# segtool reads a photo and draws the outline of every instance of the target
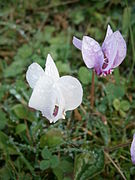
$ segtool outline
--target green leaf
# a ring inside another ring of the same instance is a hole
[[[5,148],[7,145],[8,137],[4,132],[0,131],[0,149],[5,149]]]
[[[50,42],[52,35],[52,34],[55,30],[55,27],[51,26],[46,26],[43,32],[39,31],[37,33],[34,38],[35,38],[36,42],[37,43],[46,42]]]
[[[76,156],[75,161],[75,168],[74,173],[75,171],[75,178],[73,179],[78,180],[86,180],[91,179],[102,171],[104,167],[104,153],[102,149],[96,149],[92,151],[89,151],[89,153],[83,153]]]
[[[119,110],[119,112],[121,116],[121,117],[125,118],[126,117],[126,113],[122,110]]]
[[[9,180],[13,177],[11,177],[11,173],[9,168],[5,166],[5,167],[0,168],[0,179],[3,180]]]
[[[112,104],[113,100],[115,99],[122,98],[123,97],[125,93],[125,89],[124,86],[120,85],[122,86],[118,85],[115,85],[111,83],[112,84],[108,83],[106,86],[106,93],[110,104]]]
[[[61,167],[63,172],[66,173],[67,172],[68,173],[72,173],[73,171],[73,163],[68,161],[69,160],[64,159],[60,161],[60,167]]]
[[[128,37],[129,27],[129,25],[131,21],[131,8],[130,7],[126,7],[125,9],[124,7],[122,22],[122,33],[124,36],[125,37],[126,35],[126,39]]]
[[[100,103],[97,108],[98,108],[99,112],[105,113],[107,108],[106,104],[103,104],[101,101],[101,105]]]
[[[23,124],[18,124],[16,127],[16,133],[19,134],[26,130],[26,125],[22,123]]]
[[[29,44],[25,44],[21,47],[20,47],[18,51],[16,57],[15,55],[15,60],[20,60],[17,58],[20,57],[21,58],[20,61],[26,60],[25,59],[30,57],[31,56],[33,51],[31,47],[32,46],[27,45]]]
[[[71,73],[71,71],[70,67],[68,63],[63,63],[60,61],[59,60],[56,64],[59,71],[59,73],[68,74],[66,73]]]
[[[23,119],[30,120],[28,121],[33,122],[35,119],[34,113],[30,111],[27,107],[22,105],[23,104],[16,104],[15,107],[14,105],[12,109],[18,118]]]
[[[54,168],[53,167],[53,172],[56,176],[58,180],[62,180],[67,177],[64,177],[66,173],[67,174],[72,174],[73,172],[73,164],[67,160],[65,159],[61,160],[60,159],[58,166]]]
[[[45,147],[42,151],[41,154],[44,159],[50,159],[52,156],[51,152]]]
[[[114,77],[117,85],[118,84],[120,83],[120,77],[119,68],[116,68],[114,71]]]
[[[61,168],[63,167],[55,167],[57,168],[53,168],[53,172],[57,178],[59,180],[63,180],[64,174]]]
[[[30,174],[25,174],[23,171],[17,174],[18,175],[18,179],[21,180],[27,179],[25,180],[31,180],[32,178]]]
[[[9,77],[15,77],[17,75],[22,73],[26,65],[28,65],[31,61],[30,57],[32,54],[32,49],[31,47],[27,45],[24,45],[20,48],[19,49],[16,56],[15,55],[14,60],[11,65],[7,67],[4,71],[4,77],[8,78]]]
[[[110,141],[110,132],[108,126],[103,123],[100,119],[97,119],[95,123],[95,126],[98,128],[101,135],[104,141],[104,143],[107,147]]]
[[[120,109],[124,111],[128,111],[130,107],[130,103],[126,100],[124,100],[120,102]]]
[[[113,104],[114,107],[117,112],[120,108],[120,103],[119,99],[114,99]]]
[[[0,130],[4,129],[7,123],[8,119],[7,120],[6,115],[1,109],[0,111]]]
[[[41,170],[45,170],[49,168],[50,167],[50,163],[49,160],[42,160],[40,163],[40,168]]]
[[[7,153],[13,155],[14,154],[18,154],[18,153],[14,147],[12,147],[14,146],[8,143],[9,139],[9,138],[4,132],[0,131],[0,149],[2,149],[4,153]]]
[[[84,11],[80,10],[78,12],[78,9],[73,11],[70,13],[70,18],[72,19],[73,23],[77,25],[84,21],[84,17],[85,19],[84,15]]]
[[[6,93],[8,88],[7,89],[7,85],[0,85],[0,100],[2,100],[2,99]]]
[[[57,156],[55,155],[51,157],[50,160],[50,164],[51,168],[56,168],[58,166],[59,162],[59,160]]]
[[[28,169],[29,169],[33,176],[35,176],[34,168],[33,167],[30,163],[25,157],[23,154],[24,153],[21,153],[19,149],[17,148],[19,147],[16,147],[21,158],[21,159],[25,164]]]
[[[41,136],[40,141],[40,146],[42,147],[46,146],[51,147],[55,147],[59,145],[63,142],[63,138],[62,133],[59,129],[54,128],[50,130],[45,134],[46,135]]]
[[[79,70],[78,75],[80,80],[83,84],[88,85],[89,84],[91,79],[90,76],[90,71],[85,67],[80,67]]]

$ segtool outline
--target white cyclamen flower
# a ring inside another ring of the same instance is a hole
[[[28,68],[26,75],[27,82],[28,82],[33,91],[29,101],[29,107],[33,108],[42,112],[42,115],[46,117],[50,122],[50,123],[54,122],[54,123],[59,119],[65,119],[66,111],[75,109],[76,108],[81,104],[82,100],[83,92],[82,87],[79,81],[75,78],[71,76],[66,76],[60,77],[56,66],[50,54],[48,54],[46,62],[45,71],[42,69],[40,65],[36,63],[32,63]]]

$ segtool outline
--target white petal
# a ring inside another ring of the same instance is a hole
[[[82,100],[83,92],[82,87],[79,81],[75,78],[71,76],[65,76],[61,77],[57,83],[62,93],[65,100],[65,111],[68,110],[72,110],[76,108],[81,104]]]
[[[28,68],[27,72],[26,73],[26,77],[27,81],[32,89],[33,88],[34,88],[36,84],[40,77],[44,75],[44,72],[40,65],[36,63],[32,63]]]
[[[34,89],[30,99],[29,102],[29,107],[33,108],[37,110],[44,111],[46,112],[46,118],[50,120],[52,117],[53,111],[55,106],[56,98],[52,88],[53,86],[53,80],[49,77],[44,75],[44,76],[41,77],[37,83]]]
[[[65,102],[63,96],[61,92],[58,87],[54,85],[53,79],[48,76],[45,75],[41,77],[37,83],[34,89],[30,99],[29,102],[29,107],[36,109],[41,111],[43,116],[44,116],[51,122],[55,122],[59,119],[62,119],[65,107]],[[54,115],[54,112],[56,104],[58,107],[58,112],[55,117]]]
[[[54,85],[53,88],[53,95],[56,99],[55,98],[55,103],[53,109],[52,115],[51,118],[51,122],[55,123],[57,120],[61,119],[65,119],[64,110],[65,112],[65,101],[62,93],[60,89],[57,85]],[[42,113],[46,118],[46,114],[48,113],[45,108],[42,112]],[[55,107],[57,106],[58,108],[57,115],[54,115]]]
[[[55,83],[59,78],[59,73],[55,64],[50,54],[48,54],[45,67],[45,74],[51,77],[54,81]]]

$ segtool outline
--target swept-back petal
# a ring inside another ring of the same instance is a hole
[[[34,88],[36,84],[40,77],[44,75],[44,72],[40,65],[36,63],[32,63],[28,68],[27,72],[26,73],[26,79],[29,84],[31,88]]]
[[[106,35],[104,41],[110,36],[113,32],[109,24],[108,23]]]
[[[95,66],[100,69],[103,63],[104,58],[102,50],[98,42],[93,39],[93,38],[86,36],[84,36],[82,42],[82,55],[85,63],[88,68],[94,68]]]
[[[82,49],[82,41],[74,36],[73,38],[73,42],[74,46],[80,50]]]
[[[135,164],[135,135],[134,133],[132,144],[131,142],[131,146],[130,150],[132,163]]]
[[[117,42],[118,46],[117,44],[117,53],[113,64],[113,68],[115,68],[120,65],[126,56],[127,49],[125,40],[124,39],[119,31],[117,31],[116,35],[115,33],[115,38]]]
[[[102,70],[107,71],[112,68],[113,68],[113,64],[117,53],[118,45],[116,38],[116,36],[117,32],[114,32],[113,34],[107,37],[102,46],[102,49],[104,53],[105,58],[107,58],[108,64],[108,66]]]
[[[107,68],[104,69],[104,71],[106,71],[112,68],[114,68],[120,65],[124,59],[126,55],[126,45],[125,41],[122,36],[120,32],[118,31],[115,32],[107,38],[104,42],[102,46],[103,51],[108,60],[108,64]]]
[[[75,78],[71,76],[65,76],[61,77],[57,83],[61,91],[65,101],[65,111],[68,110],[72,110],[76,108],[81,104],[82,100],[83,92],[82,87],[79,81]]]
[[[59,78],[59,73],[57,68],[50,54],[48,54],[45,67],[45,73],[46,75],[51,77],[54,81],[55,83]]]
[[[48,76],[45,75],[41,77],[38,81],[34,89],[29,101],[29,107],[33,108],[37,110],[43,111],[44,109],[46,112],[46,114],[45,115],[47,119],[51,120],[53,112],[55,105],[56,99],[55,94],[54,94],[52,89],[53,85],[53,80]]]

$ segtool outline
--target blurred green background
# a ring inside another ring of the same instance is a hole
[[[134,76],[135,50],[134,44],[135,38],[135,1],[107,0],[69,0],[65,1],[59,0],[0,0],[0,179],[5,180],[15,179],[24,180],[34,179],[38,180],[42,179],[49,180],[86,180],[93,179],[98,180],[107,179],[133,179],[135,176],[135,168],[132,164],[130,158],[130,145],[135,128],[135,80]],[[73,112],[68,112],[65,120],[60,120],[54,124],[49,124],[48,120],[41,116],[40,112],[29,109],[27,105],[32,91],[28,85],[25,78],[25,74],[29,65],[33,62],[38,62],[43,68],[48,53],[50,53],[55,61],[61,75],[71,75],[76,77],[81,81],[84,91],[84,95],[82,104],[78,109]],[[113,75],[102,78],[96,77],[95,82],[95,107],[91,111],[90,104],[91,71],[86,68],[81,56],[81,52],[76,49],[72,43],[73,34],[81,39],[83,35],[88,35],[94,38],[102,44],[108,23],[111,25],[114,31],[119,29],[127,43],[128,50],[125,61],[114,71]]]

